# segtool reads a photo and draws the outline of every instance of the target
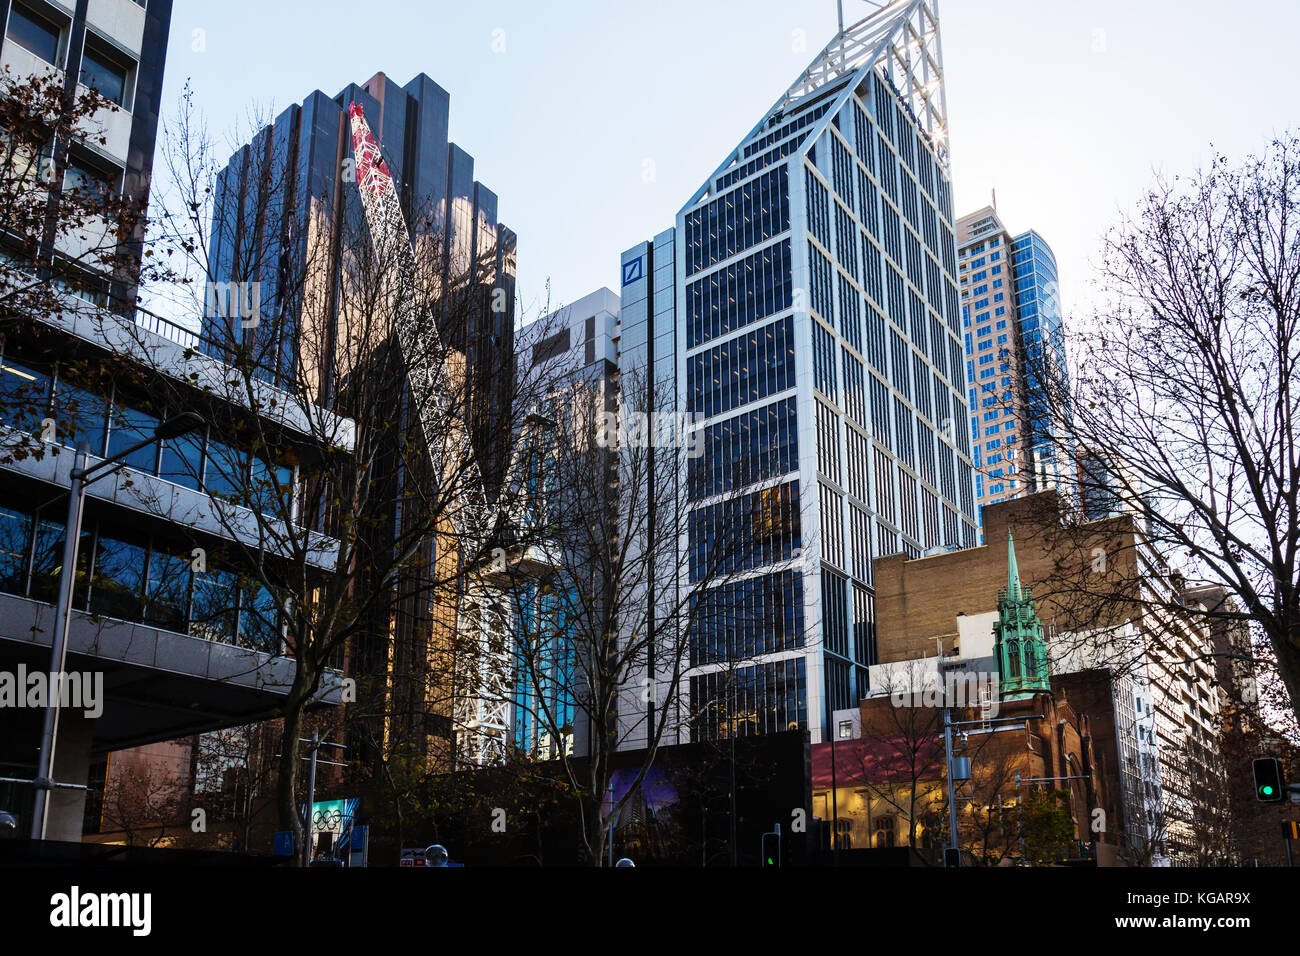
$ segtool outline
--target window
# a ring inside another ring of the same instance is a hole
[[[97,537],[89,609],[92,613],[129,621],[141,620],[145,590],[146,550],[144,542],[120,530],[104,527]]]
[[[155,547],[149,557],[145,591],[145,604],[144,621],[168,630],[184,633],[190,584],[191,560],[189,556],[172,553]]]
[[[4,507],[0,507],[0,590],[11,593],[22,594],[25,590],[26,556],[32,521],[30,515]]]
[[[249,504],[268,514],[287,513],[290,509],[290,501],[286,496],[293,491],[293,482],[292,469],[288,466],[278,462],[271,464],[254,455],[249,457],[250,465],[250,479],[248,485],[250,500]]]
[[[91,164],[70,155],[64,178],[64,188],[68,191],[73,191],[88,199],[101,201],[116,194],[117,175],[106,172]]]
[[[274,595],[265,587],[255,582],[245,580],[241,588],[242,596],[239,618],[239,644],[273,654],[278,652],[280,639],[279,624],[280,607]]]
[[[191,633],[202,638],[222,643],[233,643],[235,634],[235,619],[237,603],[237,581],[235,574],[212,565],[210,558],[207,572],[195,576]]]
[[[6,30],[6,36],[28,51],[56,66],[60,65],[59,52],[61,30],[54,24],[16,5],[11,9]]]
[[[66,445],[73,446],[83,440],[89,443],[91,454],[99,455],[103,453],[107,420],[107,401],[103,394],[71,382],[69,373],[61,366],[55,390],[52,416],[56,423],[56,440]]]
[[[852,735],[852,722],[849,720],[844,720],[839,722],[838,729],[838,735],[840,739],[849,739]]]
[[[116,456],[138,442],[152,438],[159,421],[155,416],[128,406],[115,405],[112,410],[107,457]],[[129,467],[151,474],[156,472],[158,450],[155,443],[138,449],[123,459]]]
[[[161,443],[161,464],[159,472],[160,477],[179,485],[198,491],[200,485],[203,456],[203,431],[199,430]]]
[[[83,52],[81,68],[81,82],[115,104],[125,108],[128,92],[129,70],[88,45]]]
[[[19,430],[30,434],[38,431],[47,413],[51,384],[51,375],[36,365],[20,362],[7,355],[0,367],[0,420]]]
[[[238,501],[242,501],[247,489],[246,475],[247,467],[247,455],[223,443],[210,439],[207,448],[207,456],[204,478],[205,490],[211,495]]]

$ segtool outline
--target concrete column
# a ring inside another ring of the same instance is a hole
[[[92,722],[78,709],[64,708],[59,715],[58,737],[53,770],[54,779],[59,782],[86,785],[88,778],[92,741]],[[82,839],[84,813],[87,793],[83,790],[56,789],[52,792],[46,833],[49,840],[78,842]]]

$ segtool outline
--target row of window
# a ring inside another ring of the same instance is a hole
[[[796,119],[784,125],[774,132],[766,135],[745,146],[743,150],[743,157],[747,158],[792,134],[814,123],[824,115],[829,108],[829,104],[824,104],[811,110],[806,111]]]
[[[836,367],[836,347],[833,333],[814,319],[811,324],[812,331],[814,382],[815,388],[834,403],[838,403]]]
[[[694,355],[688,359],[688,379],[689,411],[711,417],[793,387],[795,383],[795,352],[791,320],[789,316],[771,324]]]
[[[220,566],[218,556],[208,551],[197,558],[188,546],[94,517],[83,520],[73,598],[73,609],[120,620],[144,623],[158,628],[274,653],[279,652],[281,608],[273,594],[258,582],[245,579]],[[62,519],[9,506],[0,508],[0,590],[50,603],[56,598],[66,531]]]
[[[801,521],[799,505],[799,483],[795,481],[693,510],[688,521],[689,570],[692,583],[714,578],[719,575],[745,571],[791,559],[801,547]]]
[[[798,471],[798,441],[795,397],[791,397],[706,427],[703,438],[703,454],[690,462],[690,495],[695,500]]]
[[[832,278],[833,270],[830,262],[810,240],[808,245],[811,292],[811,305],[813,310],[828,322],[833,322],[834,318],[832,290]]]
[[[106,41],[100,41],[88,29],[81,56],[80,82],[119,106],[129,110],[135,66],[113,50]],[[67,40],[70,34],[70,22],[59,23],[35,8],[16,3],[11,7],[6,25],[6,38],[59,69],[65,66]]]
[[[804,657],[753,665],[696,676],[690,679],[693,741],[712,740],[807,729],[806,667]]]
[[[552,587],[538,587],[534,584],[521,584],[519,630],[528,647],[520,646],[517,653],[514,704],[513,738],[517,747],[529,754],[538,754],[546,741],[550,727],[563,727],[575,723],[576,707],[573,691],[576,665],[572,643],[567,640],[567,609],[577,605],[578,597],[574,591],[564,595]],[[549,757],[550,753],[540,752],[542,757]]]
[[[686,290],[688,348],[693,348],[780,312],[791,307],[793,291],[789,241],[782,241],[690,283]]]
[[[802,575],[799,571],[785,570],[704,590],[691,597],[692,610],[690,644],[690,666],[748,658],[802,647],[804,639],[804,612]]]
[[[848,580],[843,576],[823,567],[821,574],[822,619],[822,632],[824,648],[842,657],[848,657],[850,652],[849,635]],[[832,710],[841,708],[833,705]]]
[[[720,191],[728,188],[738,182],[751,176],[760,170],[780,161],[799,149],[806,137],[806,134],[784,143],[758,158],[734,168],[718,178],[716,185],[716,190]]]
[[[107,376],[35,361],[6,351],[0,363],[0,421],[27,434],[73,447],[84,440],[94,456],[111,457],[150,437],[163,419],[182,410],[174,407],[161,416],[147,409],[148,403],[128,394]],[[249,506],[268,506],[276,495],[293,487],[294,476],[291,465],[220,441],[207,428],[180,437],[150,444],[127,455],[123,460],[127,466],[186,487]]]
[[[789,228],[788,166],[782,164],[766,174],[750,181],[685,216],[686,275],[691,275],[778,235]]]
[[[841,484],[838,432],[839,417],[834,410],[819,400],[814,400],[816,411],[816,419],[818,466],[819,472],[837,484]]]

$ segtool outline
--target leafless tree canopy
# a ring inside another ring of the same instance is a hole
[[[1118,593],[1170,614],[1187,614],[1184,588],[1205,584],[1223,586],[1236,601],[1204,613],[1249,621],[1267,637],[1296,713],[1300,707],[1300,428],[1295,391],[1300,353],[1300,141],[1287,134],[1261,154],[1235,166],[1221,154],[1192,178],[1161,176],[1139,205],[1107,238],[1103,268],[1103,303],[1094,320],[1072,337],[1073,382],[1049,366],[1034,370],[1045,385],[1052,422],[1079,456],[1083,515],[1120,512],[1134,516],[1138,533],[1130,546],[1147,555],[1120,561],[1128,573],[1080,574],[1075,585],[1080,596],[1103,601]],[[1138,584],[1163,564],[1176,573],[1142,594]],[[1090,568],[1094,544],[1075,543],[1078,567]]]

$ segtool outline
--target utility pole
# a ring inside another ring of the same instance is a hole
[[[959,853],[959,846],[957,830],[957,815],[955,799],[954,764],[952,749],[952,733],[954,728],[969,727],[976,729],[962,733],[988,733],[1000,729],[1024,728],[1028,720],[1041,719],[1042,715],[1037,715],[1032,717],[990,718],[973,721],[952,721],[951,707],[945,706],[943,710],[943,717],[945,752],[945,767],[949,808],[949,844],[948,848]],[[967,758],[966,766],[970,765]]]
[[[959,848],[957,824],[957,814],[955,798],[955,788],[952,747],[952,731],[951,708],[946,705],[943,709],[944,742],[945,748],[945,762],[949,811],[949,848],[960,853]]]
[[[301,865],[306,868],[309,864],[312,843],[313,823],[312,816],[316,784],[317,756],[320,745],[319,734],[314,730],[309,744],[310,764],[308,789],[306,807],[304,815],[305,823],[301,860]]]
[[[320,740],[318,731],[314,730],[311,739],[299,738],[299,742],[308,744],[309,756],[300,759],[309,760],[309,770],[307,800],[303,816],[304,832],[300,856],[300,862],[303,867],[309,866],[313,839],[314,827],[313,812],[318,762],[333,766],[346,766],[346,762],[318,760],[318,752],[321,746],[335,747],[343,750],[347,749],[344,745]]]

